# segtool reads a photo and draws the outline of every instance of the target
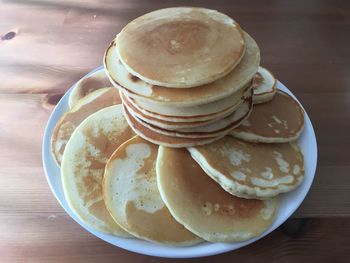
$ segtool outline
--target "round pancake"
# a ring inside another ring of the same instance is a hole
[[[104,69],[100,69],[93,73],[89,76],[85,78],[80,79],[76,84],[72,90],[69,96],[68,103],[70,108],[71,108],[82,98],[86,96],[90,93],[96,90],[101,88],[110,87],[111,83],[108,78],[106,74]]]
[[[136,134],[148,141],[152,142],[152,143],[169,147],[179,148],[184,147],[188,147],[198,145],[204,145],[212,142],[221,138],[222,136],[210,138],[185,138],[169,136],[165,135],[155,132],[148,128],[144,126],[133,117],[128,111],[123,104],[124,114],[129,124],[132,128]]]
[[[191,155],[208,175],[219,184],[228,192],[235,196],[253,199],[264,199],[273,197],[279,194],[293,190],[302,182],[304,175],[304,162],[302,153],[296,143],[272,144],[256,144],[244,142],[230,136],[227,136],[209,145],[188,148]]]
[[[210,116],[225,111],[234,107],[238,107],[242,103],[245,93],[250,93],[249,88],[245,89],[242,89],[223,99],[209,103],[204,104],[200,105],[187,107],[183,106],[178,107],[169,105],[159,105],[154,103],[150,103],[136,100],[137,99],[129,98],[128,99],[138,110],[147,115],[153,115],[157,118],[158,117],[176,121],[179,119],[193,119],[201,117],[203,118],[209,115]]]
[[[137,135],[123,144],[113,153],[106,166],[103,184],[103,193],[106,206],[112,216],[121,227],[133,235],[139,238],[169,245],[176,245],[181,246],[192,245],[201,242],[201,239],[190,232],[180,224],[173,218],[164,204],[160,196],[157,185],[155,167],[158,150],[158,146],[142,139]]]
[[[197,127],[185,128],[180,129],[176,130],[166,130],[150,124],[134,116],[133,117],[144,126],[153,131],[157,133],[169,136],[188,138],[209,138],[226,135],[236,127],[239,126],[242,121],[247,118],[252,110],[253,103],[252,102],[252,97],[248,98],[237,110],[227,117],[218,120],[212,123]],[[133,113],[129,111],[131,115]]]
[[[170,121],[165,120],[156,118],[154,113],[150,116],[140,111],[129,101],[127,97],[122,94],[120,94],[123,102],[126,107],[131,114],[140,119],[148,123],[159,127],[164,129],[175,130],[185,128],[197,127],[212,123],[219,119],[226,117],[236,110],[236,106],[222,112],[215,114],[208,115],[200,117],[192,118],[184,118],[172,117]],[[163,117],[164,115],[158,115]],[[176,121],[173,120],[176,119]]]
[[[54,158],[57,164],[60,165],[65,147],[71,135],[77,126],[87,117],[93,113],[103,108],[116,104],[120,104],[121,100],[117,89],[111,87],[109,88],[101,88],[90,93],[75,103],[74,107],[64,114],[57,123],[52,134],[51,141],[51,151]]]
[[[254,40],[246,33],[243,34],[247,45],[246,51],[241,61],[234,70],[233,70],[226,76],[212,83],[189,89],[174,89],[151,85],[129,73],[118,59],[115,42],[114,40],[107,49],[104,58],[104,65],[108,76],[113,85],[124,90],[129,97],[137,99],[141,101],[168,106],[194,106],[208,103],[225,98],[241,89],[247,88],[251,83],[251,81],[258,69],[260,61],[260,53],[259,48]]]
[[[276,198],[266,201],[239,198],[231,195],[225,191],[215,182],[209,177],[205,173],[185,149],[173,149],[160,146],[158,154],[156,167],[158,187],[162,198],[174,218],[192,232],[204,239],[211,242],[240,242],[254,237],[259,235],[269,227],[273,222],[278,203]]]
[[[125,26],[116,38],[118,52],[122,62],[129,72],[150,84],[173,88],[188,88],[210,83],[226,75],[240,62],[245,50],[245,44],[242,31],[238,24],[229,17],[217,11],[203,8],[183,7],[173,7],[154,11],[137,18]]]
[[[109,158],[116,149],[124,142],[134,136],[132,129],[128,126],[127,122],[124,118],[121,105],[115,105],[103,109],[91,115],[87,118],[76,128],[66,146],[62,159],[61,170],[62,184],[66,200],[69,206],[76,216],[88,226],[100,231],[120,236],[129,236],[113,219],[107,210],[103,200],[102,183],[105,166]]]
[[[302,132],[304,127],[304,112],[298,102],[285,92],[278,90],[272,100],[266,103],[255,105],[253,110],[248,119],[243,122],[240,126],[232,131],[231,135],[246,141],[253,142],[276,143],[288,142],[296,140]]]
[[[270,101],[274,96],[276,92],[276,84],[277,82],[275,78],[271,72],[266,69],[260,66],[258,71],[253,79],[253,83],[252,83],[254,90],[254,104],[264,103]]]

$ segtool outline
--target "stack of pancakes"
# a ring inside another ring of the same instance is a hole
[[[138,135],[151,142],[170,147],[184,147],[207,144],[216,140],[226,135],[248,117],[252,109],[252,89],[251,82],[258,69],[260,61],[260,53],[256,42],[231,18],[217,11],[200,8],[170,8],[151,12],[132,21],[121,31],[107,49],[104,61],[106,71],[111,81],[120,91],[126,116],[129,123]]]
[[[136,19],[125,27],[107,49],[104,60],[105,68],[78,82],[70,94],[70,110],[66,112],[57,124],[52,137],[52,153],[61,169],[62,183],[66,199],[72,211],[88,226],[100,231],[123,237],[135,237],[168,245],[185,246],[196,244],[204,240],[212,242],[240,242],[260,235],[272,224],[278,207],[278,195],[293,190],[302,182],[304,175],[304,162],[302,153],[296,141],[302,132],[304,124],[304,112],[298,102],[288,94],[276,89],[276,80],[269,70],[259,67],[260,53],[255,41],[230,18],[216,11],[200,8],[169,8],[149,13]]]

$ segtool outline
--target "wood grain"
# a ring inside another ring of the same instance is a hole
[[[2,262],[130,262],[225,262],[229,261],[236,262],[317,262],[347,262],[350,227],[349,219],[312,219],[306,221],[301,233],[293,237],[286,235],[286,231],[282,229],[277,230],[263,239],[239,250],[221,255],[197,259],[176,260],[144,256],[123,250],[101,241],[97,238],[88,234],[66,215],[55,216],[51,215],[44,216],[32,215],[27,215],[26,228],[23,228],[23,221],[16,215],[8,215],[1,219],[0,231],[5,234],[0,237],[0,243],[7,242],[0,247]],[[11,222],[10,229],[2,224]],[[57,225],[60,225],[60,231],[57,231]],[[24,230],[17,232],[19,228]],[[10,235],[10,231],[14,233]]]
[[[54,106],[69,87],[90,70],[102,64],[102,58],[105,48],[117,32],[130,20],[144,13],[158,8],[180,5],[189,5],[188,1],[174,1],[108,0],[104,1],[90,0],[48,0],[19,0],[9,1],[1,0],[0,5],[0,221],[0,262],[115,262],[171,262],[175,261],[137,255],[114,247],[90,235],[68,217],[54,198],[47,184],[42,167],[41,146],[45,125]],[[238,251],[214,257],[204,258],[203,262],[232,260],[282,262],[306,261],[311,262],[344,262],[350,257],[347,247],[350,240],[350,174],[350,114],[350,2],[345,0],[275,1],[191,1],[191,6],[203,6],[220,10],[235,18],[258,42],[262,53],[262,64],[271,69],[277,77],[298,96],[311,118],[317,135],[319,150],[319,160],[315,181],[305,201],[293,216],[292,226],[300,218],[314,218],[307,223],[298,237],[289,237],[280,229],[259,242]]]

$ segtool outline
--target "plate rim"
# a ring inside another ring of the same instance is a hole
[[[277,218],[271,226],[259,236],[240,243],[213,243],[205,242],[198,245],[187,247],[172,247],[146,241],[135,239],[127,239],[117,237],[94,230],[87,226],[76,217],[67,205],[63,202],[59,196],[51,174],[49,162],[54,162],[58,169],[59,169],[52,157],[51,152],[51,137],[53,129],[58,120],[65,112],[60,108],[68,107],[69,94],[76,85],[79,80],[66,91],[51,113],[45,127],[42,145],[42,155],[43,167],[48,184],[57,201],[68,215],[81,226],[90,233],[106,242],[123,249],[136,253],[151,256],[169,258],[190,258],[210,256],[232,251],[248,245],[261,239],[271,233],[286,221],[300,206],[309,192],[314,180],[316,172],[318,157],[318,150],[315,132],[311,121],[306,111],[300,102],[290,90],[283,84],[277,80],[277,87],[291,95],[300,105],[303,108],[305,115],[304,127],[309,129],[309,135],[313,139],[308,143],[312,145],[313,153],[309,176],[311,177],[305,189],[299,197],[299,203],[285,215],[283,220],[276,224]],[[154,248],[158,247],[158,249],[150,249],[134,245],[135,242],[141,244],[145,242],[150,243]],[[103,65],[92,70],[80,79],[86,78],[97,71],[103,69]],[[213,249],[203,249],[206,244]],[[110,241],[111,237],[115,242]],[[304,154],[304,160],[306,159]]]

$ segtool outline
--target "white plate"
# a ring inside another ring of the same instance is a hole
[[[271,227],[258,237],[239,243],[204,243],[190,247],[174,247],[161,245],[137,239],[130,239],[120,238],[94,230],[87,226],[75,216],[69,207],[65,199],[62,187],[59,168],[52,157],[50,149],[50,139],[55,125],[59,119],[68,109],[68,99],[71,88],[61,99],[55,108],[50,117],[44,134],[42,150],[43,164],[49,185],[57,200],[67,213],[78,223],[89,232],[107,242],[124,249],[142,254],[161,257],[178,258],[184,258],[208,256],[222,253],[240,248],[254,242],[270,233],[286,221],[301,204],[310,188],[313,181],[316,168],[317,158],[317,147],[315,135],[311,122],[305,111],[305,128],[298,141],[304,154],[305,162],[305,177],[303,182],[295,191],[280,195],[280,206],[275,220]],[[282,83],[278,82],[276,87],[294,96]],[[89,75],[102,67],[100,67],[88,73],[85,77]]]

